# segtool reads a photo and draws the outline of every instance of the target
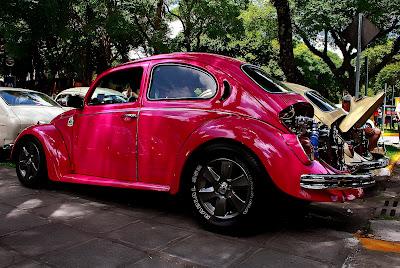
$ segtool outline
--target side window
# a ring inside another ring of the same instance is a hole
[[[132,69],[117,71],[105,76],[100,80],[95,89],[92,95],[88,104],[93,105],[118,104],[130,102],[134,102],[138,99],[139,95],[141,82],[142,78],[143,70],[142,68],[132,68]]]
[[[153,71],[151,85],[148,96],[151,100],[176,99],[208,99],[214,96],[217,90],[217,85],[212,76],[201,70],[187,66],[177,65],[160,65],[155,67]]]

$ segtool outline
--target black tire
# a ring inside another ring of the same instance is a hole
[[[263,187],[259,185],[262,179],[268,180],[262,177],[265,173],[253,156],[239,146],[233,145],[216,144],[206,147],[192,162],[190,168],[190,197],[194,213],[196,217],[204,226],[217,231],[228,232],[249,223],[257,211],[256,207],[262,195],[260,193]]]
[[[29,188],[39,188],[43,186],[47,181],[47,172],[45,155],[41,143],[35,138],[28,138],[21,141],[18,145],[16,153],[16,172],[19,180],[22,185]]]

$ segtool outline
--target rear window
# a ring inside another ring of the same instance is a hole
[[[250,65],[243,65],[242,68],[243,72],[262,88],[266,91],[270,93],[286,93],[291,92],[293,91],[281,83],[270,78],[267,73],[260,68]]]
[[[320,109],[325,112],[329,112],[337,109],[337,107],[332,103],[328,100],[321,96],[318,92],[314,91],[307,91],[305,94],[308,99],[315,105]]]
[[[7,105],[12,106],[57,106],[59,105],[48,96],[44,94],[35,92],[16,91],[8,90],[3,90],[5,91],[0,91],[0,97],[4,100]]]

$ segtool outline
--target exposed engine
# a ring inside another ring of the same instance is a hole
[[[280,113],[280,119],[284,125],[298,136],[299,141],[310,160],[317,159],[322,160],[336,169],[341,170],[346,170],[347,168],[345,164],[344,153],[344,146],[345,142],[342,138],[339,133],[338,127],[335,125],[330,129],[325,125],[313,119],[313,114],[310,115],[308,111],[292,105]]]
[[[356,152],[360,155],[369,160],[373,159],[373,157],[371,153],[370,153],[368,149],[369,145],[369,141],[367,137],[363,128],[353,128],[345,137],[347,143],[351,145],[350,151],[351,149],[352,153]]]

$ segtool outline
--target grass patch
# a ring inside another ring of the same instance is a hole
[[[0,168],[15,168],[15,164],[10,162],[0,162]]]
[[[394,146],[390,145],[387,145],[385,146],[386,150],[386,156],[389,157],[389,158],[392,162],[394,158],[400,153],[400,149]]]
[[[396,129],[384,129],[384,133],[393,133],[397,134],[398,132],[398,130]]]

